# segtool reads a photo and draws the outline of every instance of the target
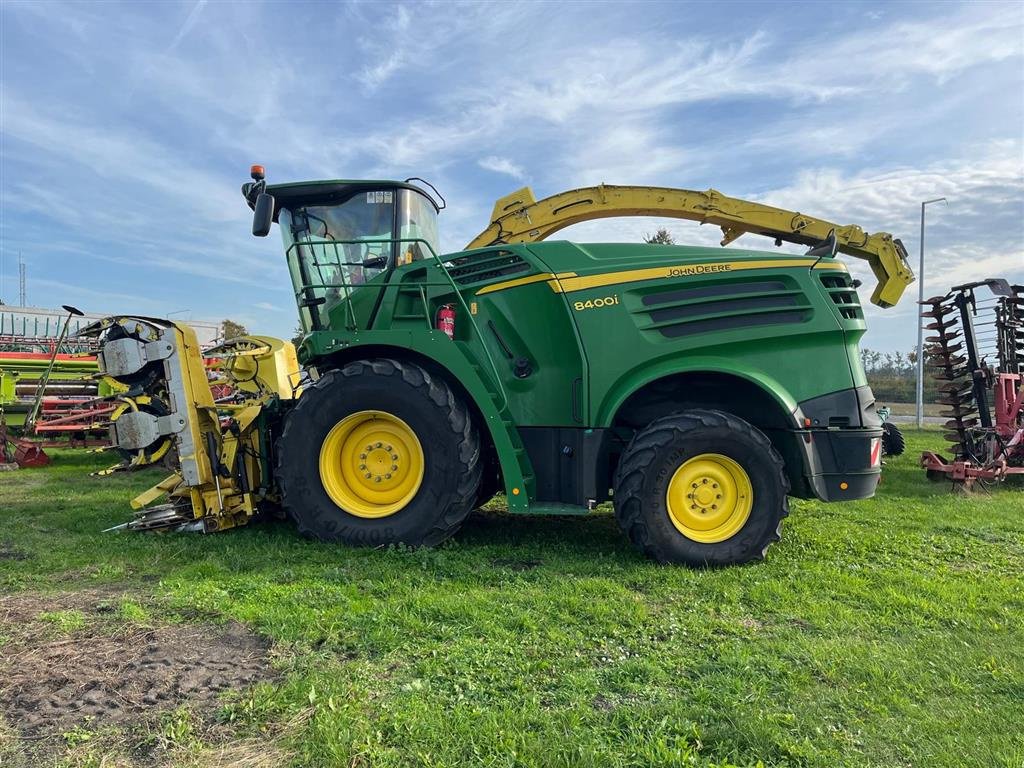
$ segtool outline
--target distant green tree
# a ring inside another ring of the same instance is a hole
[[[221,326],[221,331],[223,339],[227,340],[243,336],[248,335],[248,332],[244,325],[230,319],[223,319]]]
[[[863,347],[861,354],[863,366],[877,403],[911,403],[916,399],[916,351],[906,352],[889,352],[885,353]],[[939,395],[937,383],[926,366],[924,382],[924,398],[926,402],[934,402]]]
[[[643,238],[645,243],[651,244],[674,245],[675,241],[674,237],[669,233],[667,229],[662,227],[657,230],[654,235],[645,234]]]
[[[292,344],[298,347],[302,340],[305,334],[305,332],[301,326],[297,326],[294,330],[294,334],[291,340]]]

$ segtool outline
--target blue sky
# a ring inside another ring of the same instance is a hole
[[[1024,3],[950,3],[308,3],[242,2],[66,3],[7,0],[0,7],[0,235],[4,301],[17,302],[17,253],[27,261],[29,304],[73,303],[91,311],[238,319],[252,331],[290,335],[296,315],[278,239],[249,236],[250,216],[238,191],[252,162],[264,163],[273,182],[318,178],[428,178],[450,202],[441,219],[443,247],[455,251],[486,225],[494,199],[529,183],[538,197],[598,182],[714,189],[900,236],[917,262],[919,201],[947,195],[950,205],[928,208],[928,296],[956,282],[1001,274],[1024,282]],[[567,240],[635,240],[664,222],[680,243],[716,243],[717,231],[686,222],[619,219],[578,225],[563,232]],[[866,346],[887,350],[913,347],[916,284],[897,309],[870,311]],[[736,245],[766,248],[768,240],[744,236]],[[870,280],[865,264],[851,264],[866,281]]]

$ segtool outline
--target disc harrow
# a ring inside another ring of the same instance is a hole
[[[1003,480],[1009,474],[1024,473],[1024,421],[1021,414],[1024,397],[1021,381],[1024,370],[1024,286],[1010,285],[1004,280],[991,279],[954,287],[948,294],[922,301],[921,318],[931,335],[926,339],[925,362],[935,380],[939,382],[936,402],[943,406],[943,436],[950,444],[951,462],[932,452],[923,453],[921,463],[932,479],[950,478],[957,487],[968,488],[977,480]],[[995,298],[980,301],[975,290],[986,286]]]

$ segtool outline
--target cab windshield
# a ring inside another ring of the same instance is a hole
[[[292,281],[300,306],[300,317],[305,332],[330,326],[329,317],[333,309],[350,299],[360,287],[369,284],[382,285],[388,266],[402,266],[417,260],[434,257],[438,249],[437,212],[432,202],[418,192],[407,189],[359,191],[344,201],[282,208],[278,216]]]

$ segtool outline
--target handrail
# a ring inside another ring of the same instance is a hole
[[[500,398],[500,404],[496,403],[498,411],[504,410],[508,404],[508,395],[498,373],[498,368],[475,319],[461,291],[442,260],[429,241],[422,238],[369,238],[348,240],[307,240],[293,242],[286,251],[286,258],[291,258],[291,250],[299,246],[389,244],[419,243],[423,245],[446,278],[446,282],[417,282],[421,287],[433,286],[450,287],[463,311],[463,315],[472,326],[474,334],[487,359],[491,376]],[[335,283],[305,284],[295,291],[297,303],[301,303],[303,293],[308,290],[314,290],[318,288],[342,288],[349,289],[345,298],[347,315],[351,316],[351,328],[358,330],[354,308],[352,302],[353,290],[372,287],[379,289],[382,293],[391,287],[391,278],[398,265],[392,263],[390,256],[385,271],[385,280],[378,285],[367,282],[358,284],[345,282]],[[362,262],[338,262],[329,266],[362,266]]]

